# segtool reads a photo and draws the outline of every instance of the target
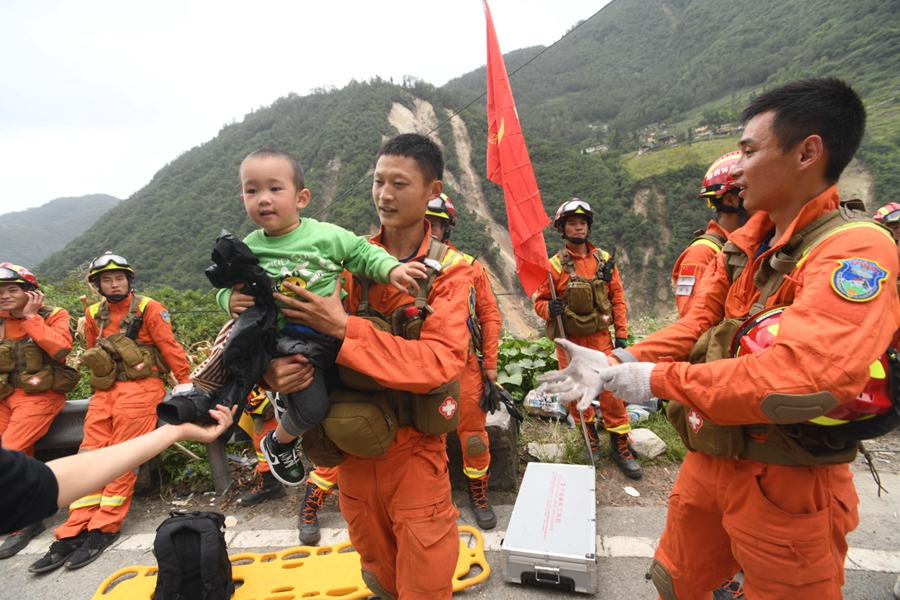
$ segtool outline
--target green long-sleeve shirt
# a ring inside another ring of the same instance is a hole
[[[401,263],[382,248],[370,243],[366,239],[336,225],[320,222],[310,218],[303,218],[297,228],[285,235],[274,237],[266,236],[264,230],[254,231],[243,240],[259,259],[260,264],[275,281],[281,292],[289,295],[281,283],[288,281],[323,297],[333,293],[334,286],[344,269],[364,276],[380,283],[389,283],[389,272]],[[221,289],[217,295],[217,304],[228,313],[232,289]],[[283,316],[279,316],[279,328],[284,325]]]

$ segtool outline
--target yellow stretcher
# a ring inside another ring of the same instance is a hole
[[[373,595],[361,578],[359,554],[353,550],[348,540],[334,545],[317,547],[300,546],[273,553],[240,553],[231,555],[232,576],[237,588],[231,600],[290,600],[308,597],[339,600],[356,600]],[[131,566],[118,570],[103,581],[91,600],[151,600],[155,589],[157,566]],[[454,592],[473,586],[486,580],[491,572],[485,556],[483,537],[477,529],[467,526],[459,526],[459,534],[470,534],[475,543],[474,547],[469,547],[466,535],[460,538],[460,552],[453,583]],[[482,570],[476,574],[469,576],[475,566]]]

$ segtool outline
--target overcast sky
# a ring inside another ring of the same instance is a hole
[[[399,81],[408,74],[438,85],[485,64],[485,23],[481,0],[418,1],[350,0],[326,2],[306,0],[259,0],[255,2],[167,0],[153,2],[0,0],[0,20],[4,25],[0,43],[0,177],[4,182],[0,214],[40,205],[58,197],[105,193],[125,199],[146,184],[158,169],[182,153],[213,138],[222,126],[291,92],[303,95],[318,86],[344,87],[351,79],[365,80],[375,75]],[[571,26],[597,12],[609,0],[489,0],[502,51],[556,42]]]

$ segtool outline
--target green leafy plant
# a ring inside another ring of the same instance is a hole
[[[498,360],[498,383],[502,385],[516,398],[521,401],[529,391],[537,387],[538,383],[535,378],[538,374],[558,369],[555,344],[549,338],[541,338],[537,340],[525,340],[507,337],[503,339],[499,347]]]

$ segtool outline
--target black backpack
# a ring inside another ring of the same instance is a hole
[[[154,600],[229,600],[236,589],[232,577],[232,567],[227,552],[224,534],[224,515],[214,512],[193,512],[189,513],[174,513],[158,527],[153,549],[159,566]]]

